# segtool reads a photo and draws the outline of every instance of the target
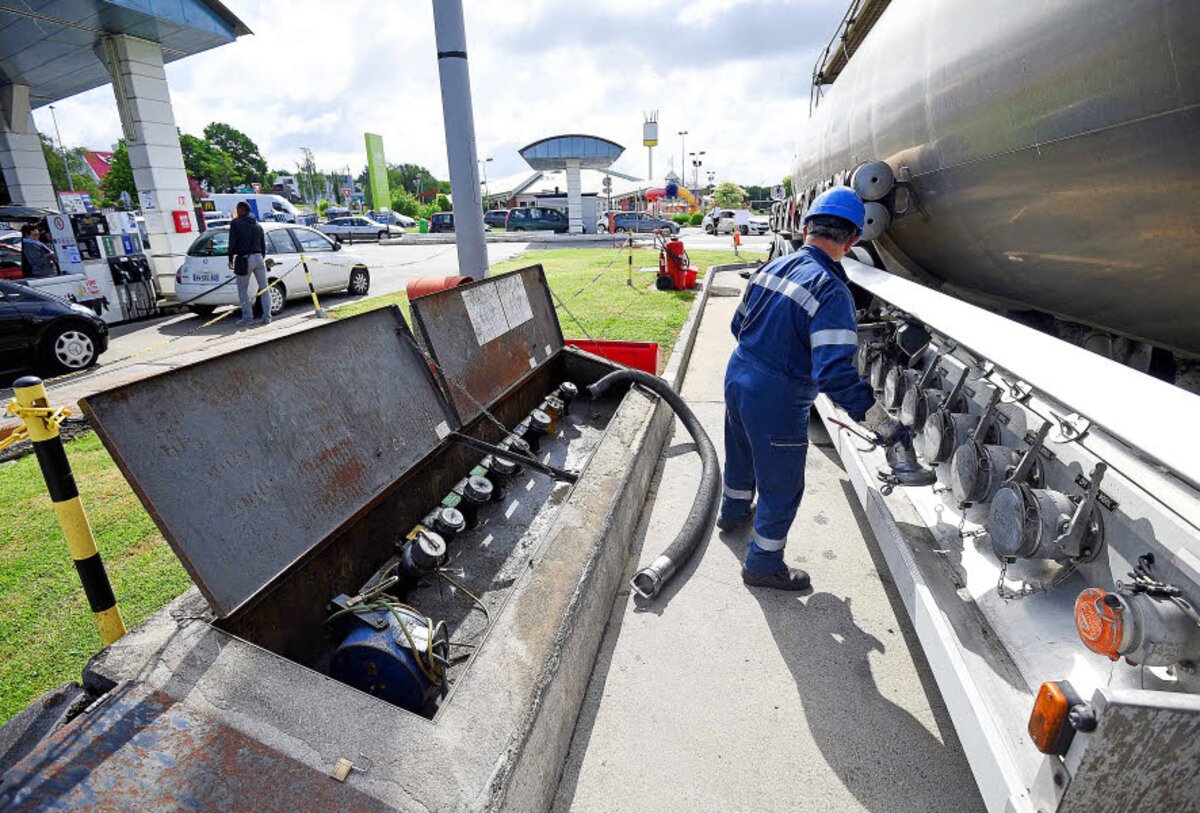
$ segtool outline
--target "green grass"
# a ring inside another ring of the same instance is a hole
[[[57,522],[34,456],[30,455],[0,467],[0,492],[6,496],[0,508],[0,722],[4,722],[45,691],[69,680],[79,680],[84,663],[101,648],[100,638]],[[131,628],[191,585],[188,577],[94,434],[88,434],[65,445],[89,518],[127,626]]]
[[[5,722],[43,692],[69,680],[78,680],[85,663],[102,645],[48,497],[35,458],[31,455],[0,468],[0,619],[0,723]],[[131,628],[189,587],[190,580],[95,435],[88,434],[67,443],[67,451],[88,514],[127,626]],[[694,292],[660,292],[654,289],[654,274],[635,270],[657,264],[657,251],[634,250],[634,286],[626,286],[627,254],[609,249],[559,249],[533,252],[492,266],[497,273],[541,262],[552,288],[593,338],[655,341],[662,345],[664,364],[695,296]],[[350,303],[335,310],[340,317],[397,303],[407,314],[408,304],[403,292]],[[691,252],[691,260],[704,271],[716,264],[760,258],[750,254],[708,250]],[[564,335],[582,338],[581,327],[560,311]]]
[[[660,292],[654,286],[655,274],[636,270],[643,267],[657,267],[658,250],[636,249],[633,253],[633,286],[626,285],[628,257],[627,251],[607,248],[583,249],[564,248],[529,252],[491,266],[491,273],[501,273],[534,264],[542,264],[552,291],[563,303],[555,302],[563,332],[566,337],[658,342],[665,365],[696,294],[692,291]],[[762,259],[765,255],[721,250],[696,250],[689,253],[690,261],[699,268],[702,276],[713,265]],[[337,316],[347,316],[395,304],[408,316],[408,301],[403,291],[343,305],[335,310]]]

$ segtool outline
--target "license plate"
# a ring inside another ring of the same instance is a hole
[[[216,273],[211,273],[193,272],[192,279],[194,283],[211,283],[219,281],[219,275]]]

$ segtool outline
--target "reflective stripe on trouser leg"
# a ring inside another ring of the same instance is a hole
[[[732,500],[751,500],[754,495],[754,490],[738,490],[725,485],[723,488],[723,496]]]
[[[752,541],[761,549],[767,551],[778,551],[784,549],[786,542],[786,538],[772,539],[766,537],[756,531],[752,537]]]

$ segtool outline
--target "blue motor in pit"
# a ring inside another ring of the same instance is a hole
[[[431,621],[404,605],[368,603],[361,609],[352,611],[347,605],[348,597],[340,594],[333,602],[333,606],[347,611],[331,620],[334,634],[342,636],[331,662],[330,677],[413,712],[420,713],[444,687],[444,664],[447,660],[448,638],[443,624],[431,626]]]

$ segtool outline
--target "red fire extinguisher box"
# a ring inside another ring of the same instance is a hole
[[[662,353],[659,344],[652,342],[644,342],[609,340],[565,339],[565,344],[596,355],[622,365],[657,375],[662,367]]]
[[[185,210],[177,210],[172,211],[175,233],[186,233],[192,231],[191,220],[191,213]]]

